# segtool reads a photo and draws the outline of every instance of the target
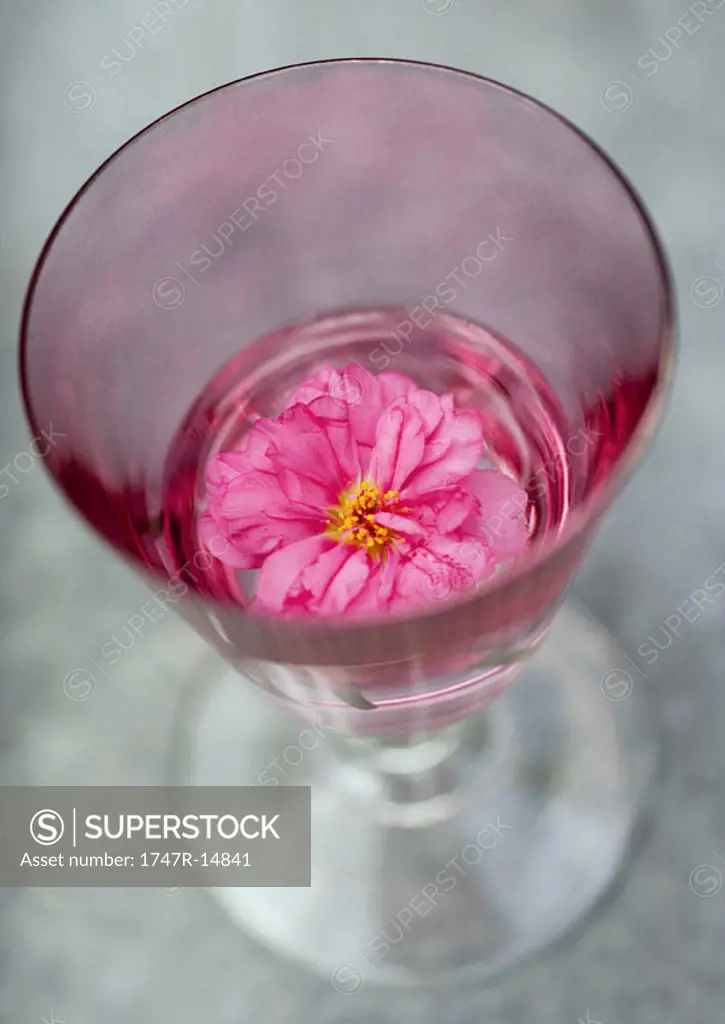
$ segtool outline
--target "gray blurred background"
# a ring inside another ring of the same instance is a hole
[[[91,1024],[351,1022],[536,1022],[637,1024],[722,1021],[725,1002],[725,895],[719,870],[725,871],[725,717],[725,598],[685,617],[654,664],[646,668],[636,650],[652,635],[664,645],[673,615],[724,561],[725,313],[725,120],[725,3],[721,0],[613,0],[600,4],[569,0],[308,0],[177,0],[163,30],[130,43],[128,34],[154,6],[152,0],[0,0],[0,468],[0,666],[0,783],[152,783],[160,780],[178,675],[200,643],[179,623],[165,617],[87,691],[63,685],[146,600],[146,590],[68,512],[39,466],[21,455],[29,445],[17,395],[16,338],[22,296],[35,258],[61,209],[92,171],[128,137],[165,111],[216,85],[275,65],[336,56],[399,56],[452,64],[502,80],[539,97],[582,126],[613,156],[645,198],[669,250],[677,282],[681,324],[681,357],[672,403],[656,447],[614,508],[577,582],[575,592],[615,634],[631,662],[622,664],[645,695],[662,737],[664,761],[652,828],[608,906],[558,952],[488,993],[460,990],[438,995],[361,991],[350,997],[268,956],[236,933],[201,889],[165,896],[153,889],[0,891],[0,1022]],[[133,56],[112,79],[100,63],[115,46]]]

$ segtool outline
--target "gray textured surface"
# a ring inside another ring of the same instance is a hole
[[[599,1021],[605,1024],[722,1020],[724,996],[725,891],[699,896],[689,883],[692,870],[725,855],[725,705],[724,598],[704,610],[648,668],[636,651],[724,560],[722,458],[725,424],[723,335],[725,267],[725,126],[723,122],[725,5],[698,28],[681,0],[614,0],[598,5],[570,0],[528,0],[506,5],[487,0],[457,0],[442,17],[424,12],[420,0],[189,0],[110,82],[100,63],[152,6],[150,0],[4,1],[0,6],[2,168],[0,172],[0,334],[1,384],[0,466],[28,447],[16,393],[15,336],[22,293],[38,250],[63,205],[99,162],[142,125],[200,91],[267,66],[340,55],[396,55],[450,63],[506,80],[556,106],[587,130],[611,153],[645,196],[671,254],[680,299],[682,351],[672,405],[655,449],[615,507],[576,585],[577,594],[606,622],[648,680],[630,666],[635,685],[645,689],[662,735],[666,762],[652,830],[611,904],[572,944],[494,993],[455,992],[442,999],[410,994],[344,996],[255,950],[229,926],[203,891],[184,891],[169,899],[152,890],[36,890],[1,893],[0,1021],[39,1022],[52,1016],[72,1024],[155,1022],[420,1021]],[[165,619],[137,643],[85,701],[68,699],[62,683],[69,670],[82,667],[145,600],[144,588],[71,517],[36,464],[0,501],[2,718],[1,782],[153,782],[159,777],[178,667],[198,644],[179,624]],[[64,90],[77,79],[93,84],[97,99],[84,113],[76,91],[64,106]],[[663,36],[685,14],[671,59],[655,64],[647,50],[666,56]]]

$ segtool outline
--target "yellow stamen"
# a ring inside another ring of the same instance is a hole
[[[399,502],[400,498],[398,491],[390,490],[381,496],[379,487],[370,481],[364,480],[349,487],[339,495],[338,505],[328,510],[328,517],[325,522],[325,532],[336,540],[365,549],[370,557],[384,557],[390,547],[399,536],[395,531],[376,522],[376,514],[380,512],[392,511]]]

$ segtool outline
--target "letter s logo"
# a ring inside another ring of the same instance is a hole
[[[62,838],[64,831],[64,822],[57,810],[45,809],[36,813],[31,820],[29,828],[32,838],[40,845],[47,846],[55,844]]]

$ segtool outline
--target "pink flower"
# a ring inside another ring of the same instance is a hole
[[[327,617],[371,617],[415,610],[490,576],[501,563],[518,555],[527,544],[526,495],[511,478],[497,471],[477,468],[482,459],[482,427],[475,412],[455,410],[452,395],[434,395],[399,373],[382,373],[374,378],[353,364],[342,373],[327,365],[294,391],[279,417],[256,421],[242,449],[218,454],[209,461],[206,472],[208,506],[200,521],[200,536],[213,554],[220,534],[227,542],[221,561],[239,569],[259,569],[253,609],[262,614]]]

